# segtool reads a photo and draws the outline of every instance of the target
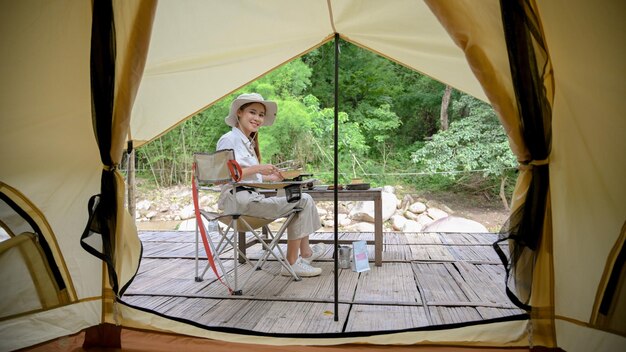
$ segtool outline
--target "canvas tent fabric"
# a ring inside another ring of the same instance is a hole
[[[102,170],[114,172],[118,203],[124,190],[120,174],[103,167],[92,118],[90,70],[90,51],[92,47],[92,4],[88,1],[49,1],[31,0],[0,3],[0,43],[4,49],[0,68],[3,80],[0,98],[0,180],[30,202],[49,227],[52,251],[63,257],[68,287],[72,287],[69,303],[0,320],[0,345],[7,350],[30,346],[104,323],[119,323],[124,327],[163,331],[222,340],[270,344],[334,344],[356,342],[379,344],[418,344],[430,341],[440,345],[495,346],[557,345],[568,351],[623,350],[626,343],[625,333],[597,325],[597,310],[605,289],[610,263],[615,263],[625,236],[626,192],[626,101],[626,25],[621,17],[626,11],[624,1],[519,1],[533,9],[541,29],[552,71],[544,85],[552,97],[552,146],[549,158],[550,184],[541,246],[537,259],[531,302],[537,303],[530,336],[527,321],[513,321],[434,331],[423,331],[345,339],[283,339],[213,332],[114,303],[105,265],[81,248],[79,239],[88,221],[88,198],[101,192]],[[348,0],[187,2],[184,6],[175,1],[112,1],[116,39],[115,90],[109,152],[112,163],[119,162],[127,137],[138,146],[162,134],[180,122],[273,69],[331,40],[337,32],[340,37],[491,103],[498,112],[509,137],[511,148],[520,160],[530,160],[521,132],[498,0],[444,2],[411,0],[373,1]],[[134,228],[123,209],[118,209],[115,265],[121,285],[133,276],[141,251]],[[523,199],[530,182],[529,172],[521,171],[513,203]],[[89,245],[101,250],[102,244],[95,235]],[[244,28],[240,23],[255,24]]]

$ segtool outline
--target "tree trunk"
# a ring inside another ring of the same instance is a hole
[[[440,120],[441,130],[445,132],[448,128],[448,107],[449,105],[452,88],[451,86],[447,85],[446,85],[442,99],[440,116]]]
[[[510,209],[506,196],[505,191],[505,187],[506,181],[508,178],[508,176],[501,179],[500,192],[499,194],[504,206],[507,210],[511,210]]]

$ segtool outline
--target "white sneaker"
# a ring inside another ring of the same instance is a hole
[[[316,260],[324,254],[326,250],[326,245],[322,243],[318,243],[311,247],[312,253],[311,257],[306,258],[302,258],[302,261],[310,265],[312,262]]]
[[[298,258],[296,262],[290,266],[299,277],[311,277],[320,275],[322,273],[322,269],[320,268],[313,267],[303,261],[302,258]],[[284,266],[281,270],[281,275],[286,276],[293,276]]]

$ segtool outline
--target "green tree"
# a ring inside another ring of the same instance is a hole
[[[431,136],[439,130],[439,118],[442,98],[445,88],[443,84],[399,64],[388,60],[372,52],[343,41],[339,44],[341,49],[340,58],[339,77],[340,81],[339,98],[340,109],[349,113],[351,121],[357,123],[368,144],[371,148],[367,156],[372,159],[382,160],[383,164],[406,153],[406,149],[412,149],[415,142]],[[303,57],[303,61],[312,68],[311,85],[308,92],[318,98],[322,108],[332,108],[334,103],[334,43],[330,42]],[[394,136],[380,140],[383,135]],[[453,94],[452,101],[459,97]],[[382,133],[371,133],[378,131]]]
[[[510,149],[507,136],[504,130],[491,106],[468,95],[463,95],[459,101],[454,102],[453,108],[456,112],[467,111],[468,117],[451,122],[449,129],[433,135],[432,140],[426,142],[422,148],[413,153],[412,160],[424,171],[430,173],[443,173],[441,177],[447,178],[465,186],[476,190],[497,189],[498,181],[505,182],[517,164],[516,159]],[[480,171],[479,176],[473,171]]]
[[[270,97],[279,97],[283,99],[290,98],[301,97],[311,84],[311,78],[312,72],[311,68],[298,58],[282,66],[257,80],[246,87],[250,91],[254,90],[261,94],[266,98]],[[265,86],[263,85],[271,86],[272,90],[271,94],[263,94],[260,90],[259,86]]]
[[[332,172],[334,165],[334,109],[328,108],[321,108],[319,101],[316,97],[309,95],[304,100],[307,108],[312,117],[312,135],[314,138],[316,155],[318,155],[317,162],[316,174],[328,182],[332,180]],[[349,114],[340,111],[338,115],[339,131],[339,137],[337,143],[337,147],[339,159],[339,169],[343,171],[346,175],[338,182],[344,182],[351,177],[355,176],[359,161],[367,154],[369,148],[358,124],[349,120]]]
[[[312,152],[313,148],[311,129],[313,124],[310,112],[302,101],[302,94],[310,85],[311,69],[298,58],[284,65],[265,76],[249,84],[233,95],[229,102],[239,94],[245,92],[258,92],[266,99],[277,101],[278,107],[277,119],[271,128],[262,127],[259,133],[259,141],[263,162],[275,163],[292,160],[297,164],[304,166],[311,162],[315,157]]]

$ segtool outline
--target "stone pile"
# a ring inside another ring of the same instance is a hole
[[[383,231],[410,232],[488,232],[485,226],[475,221],[454,216],[453,211],[444,205],[430,206],[428,201],[423,199],[414,200],[409,194],[400,199],[396,195],[395,188],[391,186],[384,186],[382,194]],[[155,200],[138,199],[136,205],[136,222],[155,221],[181,221],[180,229],[193,228],[192,222],[195,224],[191,191],[186,187],[180,186],[165,191]],[[338,217],[339,230],[347,232],[374,232],[374,202],[340,202]],[[323,231],[332,231],[334,226],[333,202],[318,202],[317,204]],[[207,211],[217,211],[216,205],[218,194],[206,193],[199,200],[200,206]]]

